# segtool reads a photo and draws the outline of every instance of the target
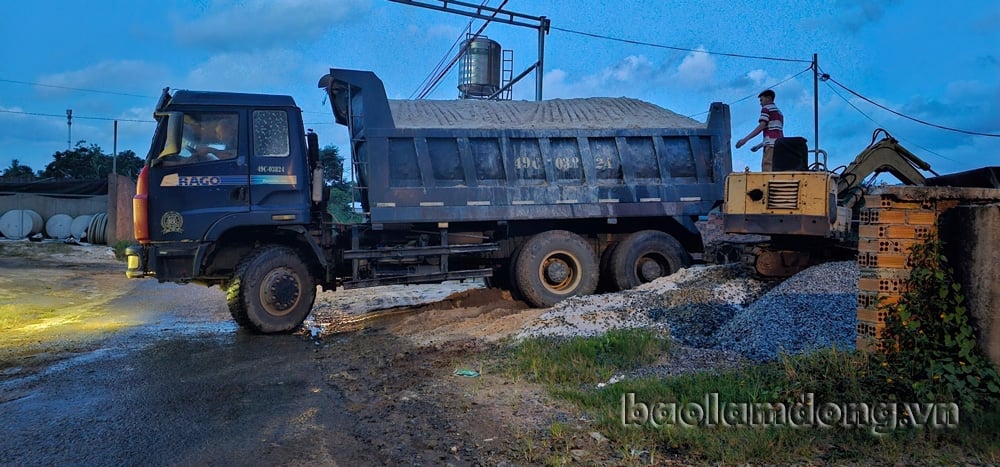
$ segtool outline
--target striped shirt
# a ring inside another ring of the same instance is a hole
[[[783,137],[783,115],[776,105],[772,103],[762,106],[759,121],[768,124],[763,131],[764,141],[764,146],[769,147],[775,144],[776,139]]]

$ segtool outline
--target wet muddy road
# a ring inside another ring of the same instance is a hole
[[[320,338],[308,334],[264,336],[244,332],[231,322],[219,289],[125,280],[120,263],[97,261],[83,265],[71,258],[11,255],[9,247],[0,258],[4,290],[0,303],[0,421],[0,465],[297,464],[350,465],[369,464],[489,464],[532,459],[519,448],[550,420],[568,420],[570,415],[553,408],[538,388],[493,374],[470,379],[452,375],[455,368],[480,365],[478,350],[471,342],[419,348],[385,330],[393,324],[390,317],[351,331]],[[68,293],[61,287],[71,282],[76,292]],[[30,309],[30,319],[14,313]]]

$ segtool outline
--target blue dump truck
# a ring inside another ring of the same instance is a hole
[[[327,208],[329,189],[323,182],[317,135],[304,129],[300,110],[289,96],[165,90],[154,113],[158,124],[133,202],[136,245],[127,251],[127,277],[219,286],[227,291],[228,307],[237,323],[262,333],[285,332],[298,327],[309,314],[319,285],[325,290],[483,278],[490,287],[503,288],[534,306],[548,307],[567,297],[630,288],[687,267],[704,247],[694,221],[722,202],[725,179],[731,170],[729,108],[723,103],[712,103],[705,124],[639,100],[624,98],[560,99],[540,102],[467,100],[445,101],[389,101],[382,83],[372,72],[332,69],[318,83],[327,92],[336,121],[346,127],[350,136],[350,164],[357,181],[356,192],[365,220],[352,224],[335,223]]]

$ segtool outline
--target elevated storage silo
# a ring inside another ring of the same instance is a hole
[[[460,92],[460,98],[486,98],[497,92],[500,88],[501,76],[501,57],[502,49],[498,42],[480,36],[464,40],[463,45],[464,53],[460,62],[458,88]]]

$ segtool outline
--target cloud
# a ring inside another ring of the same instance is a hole
[[[345,22],[369,8],[370,0],[250,0],[246,1],[220,1],[209,7],[206,15],[190,19],[178,17],[173,20],[174,35],[179,43],[214,51],[235,51],[294,44],[303,41],[315,40],[334,28],[337,23]]]
[[[574,79],[567,71],[560,69],[554,69],[545,73],[545,98],[562,98],[634,95],[643,88],[649,85],[656,72],[656,66],[644,56],[629,55],[616,63],[597,72]]]
[[[306,80],[295,73],[304,61],[302,54],[291,50],[270,49],[254,52],[243,52],[221,53],[194,67],[184,80],[183,86],[191,89],[242,92],[263,92],[268,88],[280,89],[290,83],[300,84]],[[309,75],[309,82],[313,81],[315,77]]]
[[[712,56],[707,53],[704,47],[699,47],[698,51],[688,53],[677,67],[671,79],[676,84],[691,88],[700,88],[704,89],[712,86],[714,81],[717,69],[716,63]]]
[[[836,8],[838,12],[835,22],[849,32],[857,32],[863,29],[870,24],[874,24],[880,22],[885,15],[888,8],[899,3],[899,0],[882,0],[877,2],[868,0],[838,0],[836,3]]]
[[[158,83],[166,73],[166,68],[161,65],[138,60],[106,60],[82,69],[41,76],[35,81],[42,86],[36,86],[36,91],[40,97],[46,98],[53,97],[62,97],[74,91],[68,88],[98,90],[126,94],[134,94],[140,97],[152,88],[150,83]],[[136,90],[131,93],[127,90]]]
[[[1000,60],[997,56],[993,55],[984,55],[976,57],[975,61],[977,65],[983,68],[988,69],[1000,68]]]
[[[716,80],[717,67],[714,58],[702,49],[688,53],[675,65],[668,63],[655,63],[643,55],[630,55],[594,73],[576,78],[566,71],[561,69],[552,70],[546,73],[545,78],[546,98],[563,97],[622,96],[637,96],[652,90],[667,88],[675,90],[702,91],[713,87]]]

